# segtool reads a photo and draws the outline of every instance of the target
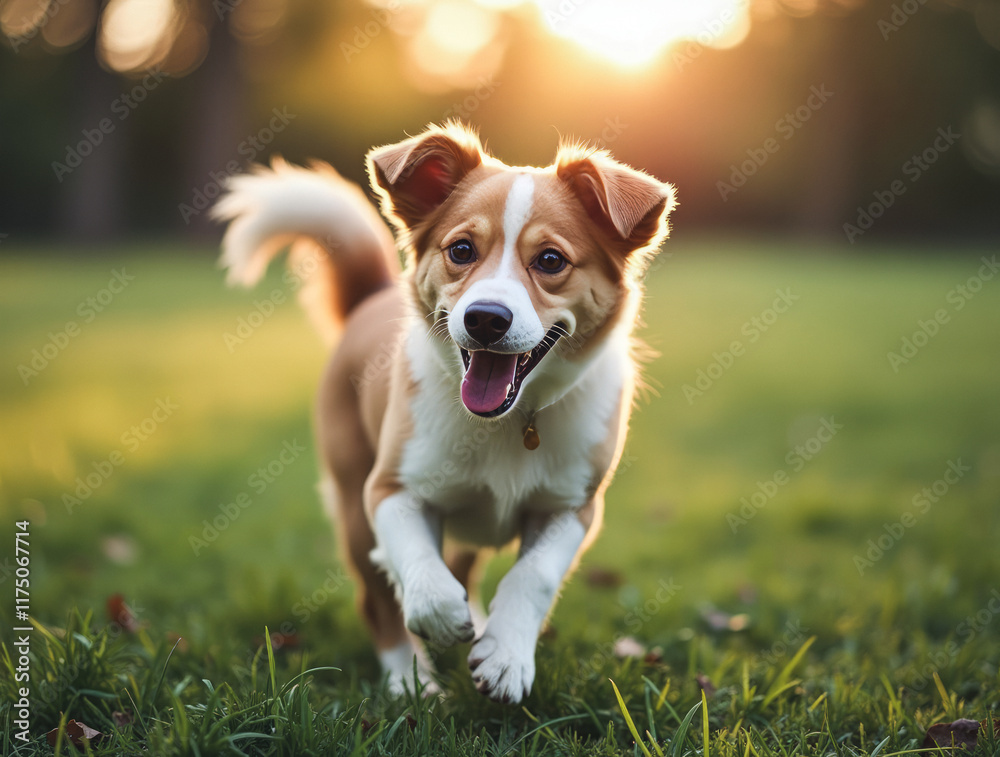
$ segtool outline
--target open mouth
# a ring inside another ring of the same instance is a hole
[[[460,347],[465,370],[461,388],[461,395],[463,403],[469,411],[482,417],[493,417],[503,414],[514,404],[523,381],[557,342],[565,328],[562,323],[557,323],[548,331],[540,342],[528,352],[507,354],[481,350],[470,351]]]

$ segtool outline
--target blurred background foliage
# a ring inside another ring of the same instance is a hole
[[[891,236],[954,241],[996,239],[1000,186],[1000,0],[489,0],[78,0],[4,0],[0,5],[0,135],[0,231],[20,237],[52,236],[97,241],[140,235],[217,235],[201,211],[218,191],[219,179],[277,151],[294,160],[327,159],[352,180],[364,180],[362,154],[373,144],[390,142],[453,115],[479,126],[493,151],[509,163],[547,164],[560,135],[582,138],[679,186],[681,204],[674,222],[680,233],[774,231],[859,241],[845,229],[898,180],[903,188],[862,241]],[[959,134],[941,150],[940,133]]]

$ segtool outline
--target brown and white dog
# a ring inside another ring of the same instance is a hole
[[[392,690],[412,686],[416,656],[418,676],[428,683],[430,668],[415,635],[442,647],[473,641],[468,660],[478,690],[499,702],[518,702],[531,691],[537,638],[566,574],[600,527],[605,491],[623,448],[636,373],[631,336],[641,299],[641,273],[665,236],[675,194],[671,186],[613,160],[605,151],[563,144],[552,167],[508,167],[485,152],[476,135],[458,123],[450,123],[368,154],[369,177],[407,257],[401,274],[394,239],[362,192],[324,164],[303,170],[280,161],[232,180],[214,215],[229,222],[222,259],[232,281],[253,285],[272,256],[291,241],[293,258],[321,244],[324,269],[311,309],[338,326],[342,336],[322,379],[317,428],[341,536],[359,579],[360,609],[370,629]],[[500,582],[481,628],[475,628],[467,590],[478,551],[521,540],[517,562]],[[391,370],[372,370],[377,356],[393,354]]]

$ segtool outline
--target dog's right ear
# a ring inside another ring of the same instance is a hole
[[[367,156],[367,166],[373,189],[380,196],[383,212],[403,231],[411,230],[444,202],[461,180],[483,161],[483,148],[476,134],[459,122],[449,122],[442,126],[430,126],[422,134],[393,145],[373,149]]]

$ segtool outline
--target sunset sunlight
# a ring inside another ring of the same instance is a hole
[[[749,29],[749,4],[743,0],[707,0],[697,3],[674,0],[535,0],[549,30],[558,36],[572,40],[593,53],[624,67],[638,67],[651,63],[670,48],[684,41],[712,47],[730,47],[742,41]]]

